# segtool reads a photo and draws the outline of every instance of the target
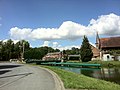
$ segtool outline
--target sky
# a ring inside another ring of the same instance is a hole
[[[5,40],[11,39],[15,42],[16,42],[23,39],[29,41],[31,47],[35,47],[48,46],[62,50],[65,49],[70,49],[71,47],[75,47],[79,48],[82,42],[83,37],[85,34],[88,38],[90,43],[95,44],[96,34],[97,31],[101,38],[102,37],[120,36],[120,0],[0,0],[0,40],[7,41]]]

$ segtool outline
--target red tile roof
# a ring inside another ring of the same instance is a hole
[[[115,37],[105,38],[100,38],[100,47],[103,48],[116,47],[120,47],[120,35],[119,37]]]

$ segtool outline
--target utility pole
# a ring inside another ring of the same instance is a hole
[[[61,53],[61,62],[64,62],[63,51]]]
[[[23,46],[22,51],[22,63],[24,59],[24,53],[25,47],[25,43],[23,42],[22,48]]]
[[[23,62],[24,58],[24,54],[25,46],[25,42],[22,42],[21,40],[21,45],[18,47],[20,47],[21,55],[21,62]]]

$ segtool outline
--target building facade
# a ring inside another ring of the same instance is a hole
[[[42,60],[61,60],[61,59],[63,56],[62,52],[55,52],[53,53],[49,53],[42,58]]]
[[[92,45],[91,46],[91,47],[93,54],[92,60],[96,60],[100,58],[100,50],[99,49]]]
[[[116,37],[101,38],[100,39],[97,33],[96,42],[96,48],[99,49],[100,52],[99,57],[100,59],[105,61],[118,60],[120,61],[120,36]]]

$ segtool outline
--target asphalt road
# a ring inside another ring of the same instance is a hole
[[[0,90],[61,90],[63,89],[58,89],[58,87],[56,87],[56,83],[54,78],[52,74],[46,70],[37,66],[27,65],[12,63],[0,63]]]

